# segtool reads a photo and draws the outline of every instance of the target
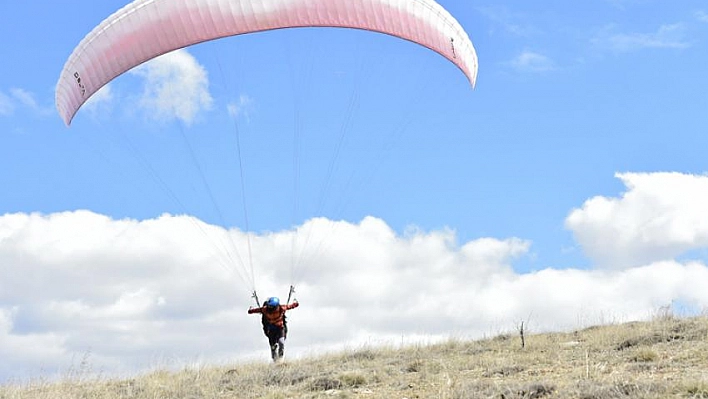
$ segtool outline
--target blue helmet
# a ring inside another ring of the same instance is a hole
[[[274,308],[279,306],[280,305],[280,301],[279,298],[275,297],[270,297],[266,302],[266,306],[270,308]]]

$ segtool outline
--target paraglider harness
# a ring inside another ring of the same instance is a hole
[[[277,341],[281,336],[281,328],[268,322],[266,315],[263,312],[261,319],[264,335],[272,341]],[[284,311],[283,312],[281,308],[283,324],[282,331],[282,337],[287,338],[287,317]],[[265,308],[267,304],[267,301],[264,301],[262,306]]]
[[[283,321],[283,327],[281,328],[268,322],[266,315],[262,312],[261,320],[263,331],[265,336],[268,337],[271,346],[281,338],[287,338],[287,317],[284,310],[281,307],[280,311],[282,312],[281,316]],[[295,287],[291,284],[288,296],[287,303],[289,304],[293,295],[295,292]],[[252,296],[255,300],[257,304],[260,304],[256,291],[253,291]],[[264,308],[267,308],[267,300],[260,305]]]

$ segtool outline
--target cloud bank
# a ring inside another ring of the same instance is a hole
[[[596,262],[598,266],[621,269],[658,261],[673,259],[692,250],[708,248],[708,176],[673,173],[621,173],[616,175],[627,187],[627,191],[619,198],[594,197],[590,199],[579,209],[572,211],[566,221],[566,227],[571,230],[586,254]]]
[[[51,214],[7,214],[0,217],[0,365],[2,379],[65,371],[87,353],[95,370],[113,373],[133,373],[165,364],[232,361],[246,357],[268,359],[259,319],[245,313],[250,303],[248,265],[225,260],[224,237],[243,251],[250,239],[254,256],[255,281],[262,297],[278,295],[284,298],[294,275],[301,307],[290,312],[289,356],[296,356],[328,349],[372,343],[430,342],[450,337],[478,337],[510,331],[525,319],[534,331],[578,328],[594,324],[648,318],[660,307],[675,301],[701,309],[708,305],[708,268],[702,260],[687,261],[674,259],[686,251],[708,246],[708,177],[673,173],[617,174],[628,190],[617,198],[594,197],[570,213],[566,222],[579,244],[600,267],[590,270],[550,268],[526,274],[514,271],[513,261],[529,254],[532,242],[517,238],[480,238],[459,244],[453,230],[395,232],[381,219],[368,217],[356,223],[315,218],[292,230],[248,235],[236,229],[227,231],[187,216],[164,215],[151,220],[116,220],[86,210]]]

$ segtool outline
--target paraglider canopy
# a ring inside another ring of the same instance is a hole
[[[268,30],[297,27],[331,27],[354,28],[384,33],[414,42],[431,49],[445,57],[461,69],[474,86],[477,73],[477,57],[470,38],[451,14],[433,0],[199,0],[183,1],[161,0],[135,0],[106,19],[89,33],[75,49],[65,64],[56,87],[56,104],[59,114],[68,126],[83,103],[103,86],[119,75],[142,63],[165,53],[193,44],[223,37]]]

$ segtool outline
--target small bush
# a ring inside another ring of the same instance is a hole
[[[374,350],[368,349],[362,349],[346,355],[346,360],[351,361],[370,361],[376,359],[377,354]]]
[[[581,399],[614,399],[637,398],[650,398],[663,397],[664,393],[664,388],[659,385],[629,382],[619,382],[607,385],[596,382],[582,382],[577,388],[579,392],[578,397]]]
[[[512,366],[505,366],[495,370],[489,370],[483,373],[483,377],[487,377],[502,376],[507,377],[516,374],[525,370],[525,368],[521,366],[514,365]]]
[[[327,377],[319,377],[312,381],[309,388],[313,391],[326,391],[334,389],[338,389],[342,387],[343,383],[339,379],[335,379]]]
[[[693,398],[700,399],[704,399],[708,398],[708,382],[702,381],[698,381],[694,382],[685,383],[681,388],[681,389],[688,397]]]
[[[349,372],[340,375],[338,379],[344,385],[350,387],[359,387],[367,384],[367,379],[365,375],[359,372]]]
[[[641,349],[636,352],[631,358],[630,360],[634,362],[652,362],[657,360],[659,356],[656,352],[650,349]]]
[[[422,370],[424,363],[422,360],[418,359],[411,361],[404,369],[405,372],[410,373],[420,372]]]
[[[521,388],[507,389],[499,396],[503,399],[538,399],[553,394],[556,389],[554,386],[545,384],[532,384]]]

